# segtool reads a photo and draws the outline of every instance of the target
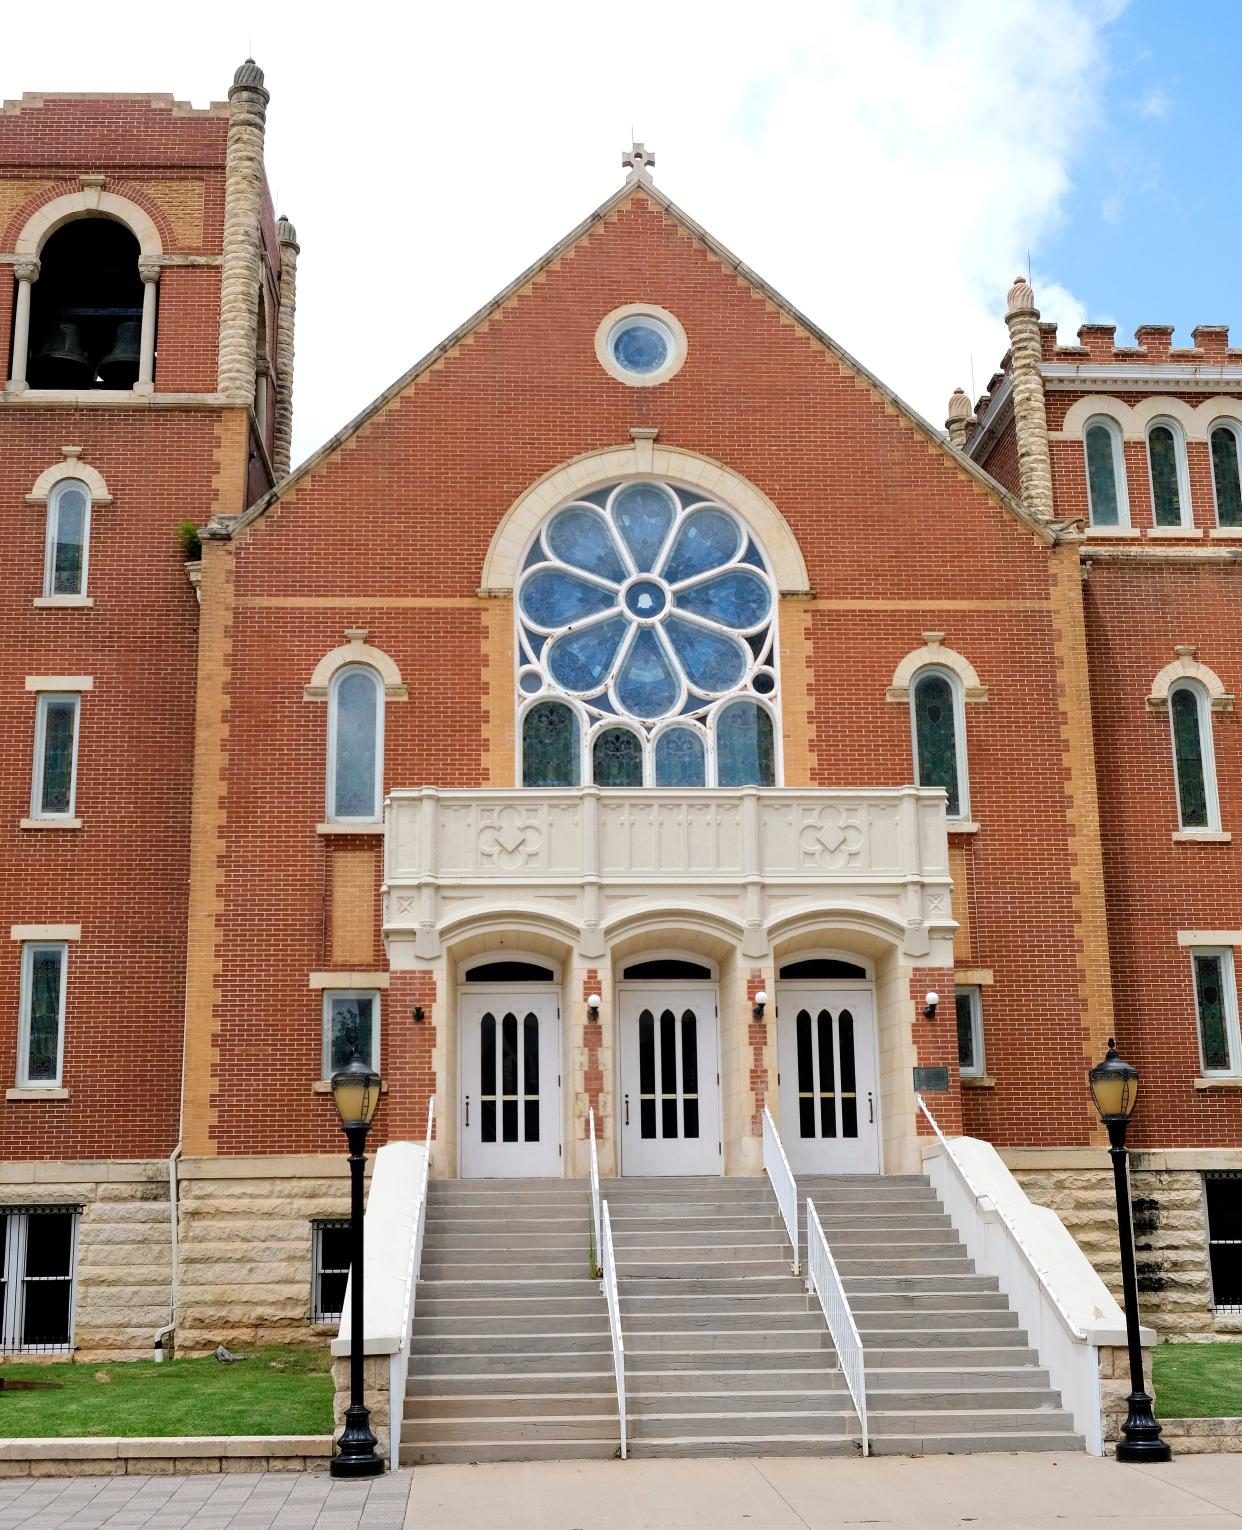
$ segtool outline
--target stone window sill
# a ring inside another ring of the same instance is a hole
[[[20,822],[19,827],[24,830],[74,830],[81,829],[83,825],[83,819],[76,818],[23,818]]]
[[[1242,539],[1242,527],[1214,527],[1209,530],[1209,537],[1215,539],[1235,540]]]
[[[316,833],[322,835],[383,835],[385,826],[381,823],[353,823],[323,822],[316,825]]]
[[[1186,830],[1173,832],[1171,838],[1174,843],[1202,843],[1211,844],[1232,842],[1232,834],[1226,831]]]
[[[1242,1090],[1242,1076],[1207,1076],[1194,1079],[1194,1088],[1198,1091],[1205,1091],[1218,1089],[1231,1090]]]
[[[62,596],[38,597],[34,599],[32,603],[35,608],[49,609],[73,609],[92,608],[95,603],[93,598],[85,596]]]
[[[5,1097],[7,1101],[67,1100],[70,1098],[70,1089],[59,1087],[40,1088],[36,1087],[15,1087],[6,1089]]]
[[[1094,537],[1115,538],[1131,538],[1138,539],[1141,534],[1139,529],[1128,526],[1122,526],[1100,525],[1096,526],[1088,525],[1085,529],[1085,536],[1089,539]]]
[[[981,1075],[974,1077],[962,1077],[960,1081],[963,1090],[989,1090],[995,1088],[996,1080],[994,1076],[986,1075]]]
[[[331,1084],[330,1080],[317,1080],[312,1085],[312,1094],[325,1095],[331,1093]],[[388,1091],[388,1084],[386,1080],[381,1083],[381,1093],[385,1095]]]
[[[957,834],[975,834],[980,832],[981,826],[977,821],[969,820],[956,821],[950,819],[947,824],[947,831],[950,835]]]
[[[1147,530],[1146,536],[1153,538],[1182,538],[1201,539],[1203,535],[1202,529],[1191,526],[1153,526]]]

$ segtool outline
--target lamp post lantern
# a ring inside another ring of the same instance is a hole
[[[1119,1057],[1113,1038],[1109,1039],[1106,1059],[1088,1072],[1089,1085],[1098,1113],[1108,1132],[1113,1169],[1120,1242],[1123,1292],[1131,1382],[1127,1416],[1115,1454],[1120,1462],[1169,1462],[1172,1457],[1171,1447],[1160,1438],[1162,1430],[1154,1415],[1152,1398],[1146,1391],[1143,1370],[1131,1204],[1128,1175],[1126,1132],[1138,1091],[1138,1071]]]
[[[382,1083],[379,1075],[356,1057],[344,1068],[334,1073],[331,1080],[332,1095],[348,1145],[351,1186],[351,1280],[350,1402],[345,1415],[345,1426],[338,1440],[338,1452],[330,1461],[330,1476],[344,1478],[361,1478],[382,1474],[386,1465],[375,1449],[377,1441],[369,1426],[369,1411],[364,1402],[364,1180],[366,1136],[381,1099]]]

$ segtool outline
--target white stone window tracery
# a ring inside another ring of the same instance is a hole
[[[775,784],[778,778],[776,591],[764,554],[738,515],[700,490],[653,479],[632,479],[586,492],[553,513],[534,536],[517,583],[518,700],[521,711],[522,782],[529,786],[730,786]]]

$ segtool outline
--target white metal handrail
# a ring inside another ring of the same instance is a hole
[[[404,1411],[404,1399],[410,1358],[416,1286],[419,1278],[426,1217],[428,1183],[434,1119],[434,1096],[428,1102],[425,1150],[418,1192],[416,1223],[407,1267],[403,1307],[401,1348],[391,1357],[389,1402],[390,1464],[392,1471],[399,1468],[400,1421]]]
[[[951,1165],[976,1204],[993,1211],[1002,1224],[1072,1337],[1085,1342],[1089,1337],[1086,1331],[1074,1322],[1065,1304],[1054,1289],[1033,1253],[1002,1206],[978,1189],[961,1160],[943,1134],[921,1094],[915,1096],[919,1107],[931,1126],[947,1160]]]
[[[818,1296],[860,1425],[863,1456],[869,1455],[869,1430],[863,1345],[834,1260],[812,1200],[808,1198],[806,1204],[807,1230],[807,1265],[808,1283]]]
[[[797,1188],[778,1132],[769,1110],[765,1105],[762,1115],[763,1137],[763,1166],[777,1199],[792,1246],[792,1273],[796,1275],[800,1272]]]
[[[621,1325],[614,1253],[608,1203],[603,1201],[601,1211],[601,1246],[600,1255],[603,1274],[602,1282],[607,1306],[614,1362],[620,1437],[620,1457],[627,1459],[627,1408],[626,1401],[624,1347]]]
[[[590,1252],[591,1274],[595,1275],[602,1267],[601,1238],[601,1203],[594,1112],[592,1106],[588,1113],[590,1173],[591,1189],[593,1242]]]

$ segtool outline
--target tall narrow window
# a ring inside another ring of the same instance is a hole
[[[643,747],[638,737],[632,730],[622,727],[603,728],[595,737],[592,747],[592,775],[594,784],[603,787],[641,787],[643,783]]]
[[[523,784],[527,787],[577,787],[581,782],[579,721],[572,708],[563,702],[547,701],[535,704],[524,716],[522,726]]]
[[[357,1058],[374,1070],[379,1070],[379,994],[374,991],[336,991],[325,991],[323,999],[323,1070],[325,1079]]]
[[[334,820],[376,822],[381,814],[383,743],[383,696],[379,674],[367,665],[348,665],[339,670],[332,680],[329,703],[328,814]]]
[[[31,816],[38,819],[68,819],[73,817],[76,793],[76,764],[78,720],[80,698],[78,694],[58,694],[49,692],[40,694],[37,705]]]
[[[1242,476],[1239,465],[1239,427],[1231,423],[1220,423],[1212,428],[1210,440],[1214,492],[1217,524],[1222,527],[1242,528]]]
[[[1177,527],[1189,523],[1189,507],[1184,442],[1179,428],[1169,423],[1157,422],[1148,429],[1147,441],[1154,524],[1158,526]]]
[[[956,676],[944,670],[931,668],[920,671],[911,690],[911,697],[916,773],[919,786],[943,787],[948,793],[947,816],[951,819],[965,819],[969,811],[965,766],[964,733],[960,686]]]
[[[66,479],[57,484],[49,500],[47,522],[43,594],[45,598],[82,596],[86,591],[90,501],[86,486],[78,480]]]
[[[0,1207],[0,1353],[54,1352],[68,1349],[72,1342],[75,1272],[76,1226],[81,1207],[49,1205],[28,1207]]]
[[[23,946],[17,1082],[18,1088],[59,1088],[62,1082],[65,1002],[67,976],[67,947],[61,943],[49,944],[29,942]]]
[[[774,733],[771,714],[755,701],[740,701],[729,704],[716,718],[716,743],[718,782],[721,787],[770,786],[775,783],[775,756]]]
[[[1125,483],[1124,457],[1120,432],[1114,421],[1097,418],[1088,423],[1084,436],[1090,521],[1093,526],[1122,526],[1128,524],[1128,511]]]
[[[981,997],[980,988],[972,986],[957,986],[956,991],[956,1018],[960,1076],[964,1079],[981,1077],[984,1072]]]
[[[1177,792],[1180,828],[1185,831],[1212,830],[1220,826],[1215,780],[1209,703],[1204,689],[1191,679],[1176,683],[1170,688],[1168,702],[1172,732],[1175,780]]]
[[[1238,1011],[1232,951],[1227,948],[1208,950],[1199,948],[1192,952],[1195,1003],[1202,1067],[1205,1075],[1237,1075],[1242,1072],[1242,1059],[1239,1052]]]

